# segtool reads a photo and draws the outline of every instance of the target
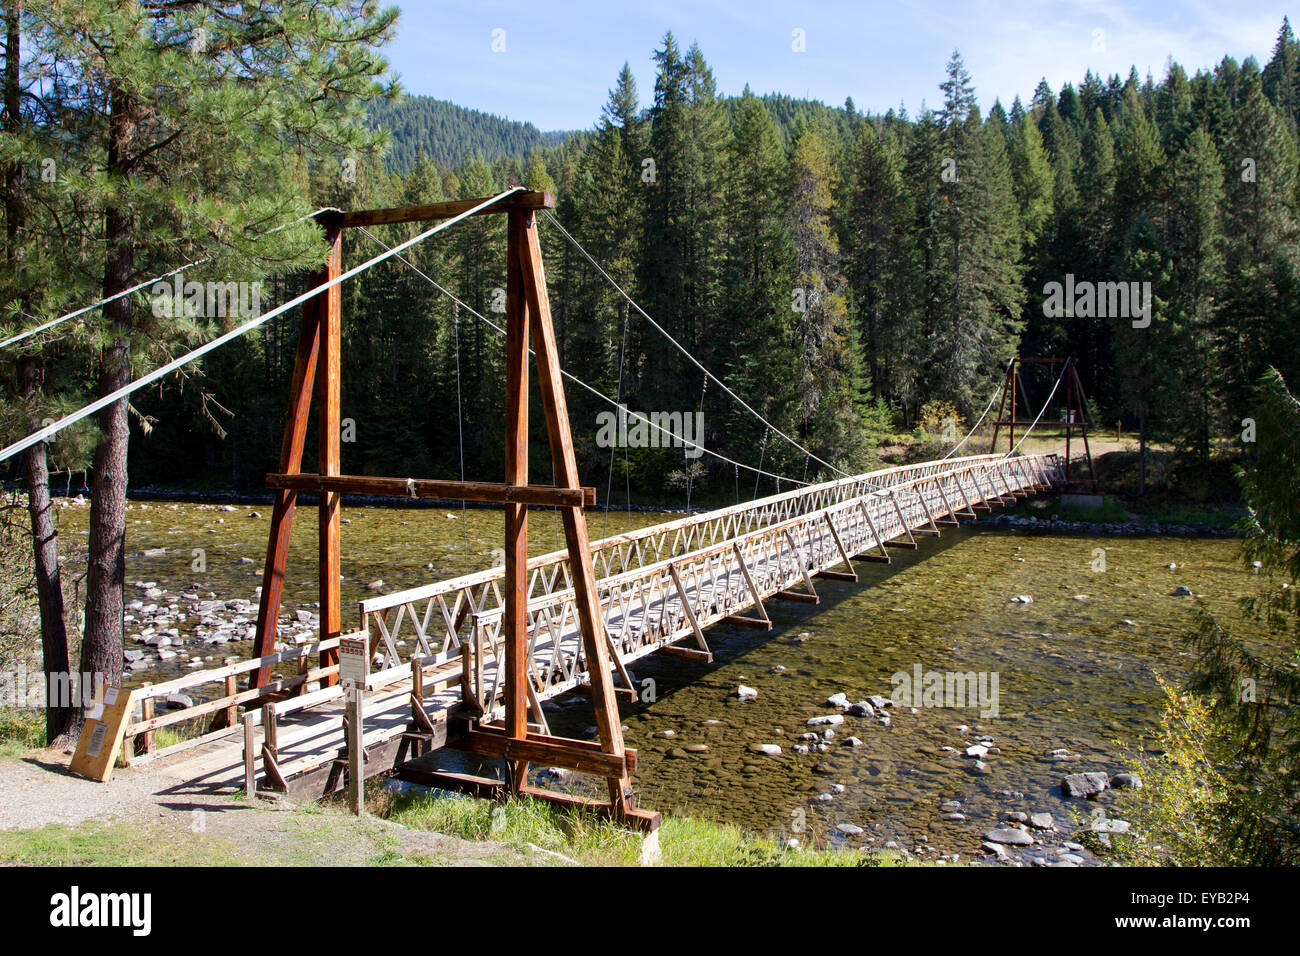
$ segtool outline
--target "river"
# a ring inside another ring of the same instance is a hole
[[[1237,560],[1238,542],[1226,538],[1100,537],[967,526],[921,542],[918,551],[893,551],[893,564],[858,563],[859,583],[818,579],[818,606],[770,601],[771,633],[717,626],[707,636],[716,660],[708,665],[652,655],[631,667],[646,700],[622,703],[627,742],[639,751],[639,804],[817,841],[840,840],[839,823],[863,828],[854,845],[894,845],[925,856],[978,853],[981,835],[1011,811],[1046,812],[1067,821],[1073,808],[1058,793],[1062,774],[1087,770],[1124,771],[1118,741],[1132,747],[1156,728],[1162,702],[1155,675],[1178,679],[1190,664],[1189,650],[1178,638],[1189,629],[1198,597],[1235,628],[1247,629],[1235,602],[1254,591],[1257,578]],[[254,600],[265,549],[268,507],[132,502],[129,519],[128,589],[157,595],[131,610],[130,635],[147,624],[147,605],[179,604],[172,621],[182,653],[165,665],[137,669],[131,682],[174,674],[197,658],[207,667],[249,652],[245,641],[214,648],[186,642],[195,619],[179,619],[192,596]],[[488,566],[501,540],[501,514],[489,509],[368,508],[346,508],[343,527],[344,623],[356,624],[355,602],[375,580],[390,591]],[[893,674],[910,674],[920,671],[972,673],[997,680],[997,714],[986,705],[892,707],[888,726],[876,719],[846,716],[822,749],[803,739],[808,718],[835,713],[826,698],[841,691],[852,701],[894,693]],[[304,508],[293,534],[283,607],[312,609],[315,601],[315,509]],[[572,694],[547,706],[553,733],[582,737],[594,722],[587,700]],[[594,512],[589,519],[593,538],[668,519],[667,514]],[[555,516],[538,510],[531,517],[530,552],[551,551],[562,542]],[[60,509],[64,549],[85,532],[87,508],[74,504]],[[978,761],[964,754],[981,739],[992,750]],[[753,752],[762,743],[781,747],[778,757]],[[757,690],[756,699],[738,699],[741,684]],[[1197,598],[1172,596],[1181,584]]]

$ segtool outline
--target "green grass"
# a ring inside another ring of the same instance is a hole
[[[565,814],[541,801],[515,798],[503,803],[462,797],[404,794],[378,800],[376,808],[385,818],[411,828],[434,831],[477,842],[488,841],[502,843],[526,855],[534,853],[529,844],[584,865],[640,865],[642,845],[641,836],[585,813]],[[671,866],[839,866],[898,865],[902,858],[834,849],[788,849],[736,827],[685,817],[665,816],[659,832],[660,864]],[[545,856],[545,862],[563,863],[557,856]]]
[[[1064,504],[1057,498],[1036,499],[1021,503],[1011,512],[1020,516],[1032,516],[1042,519],[1046,518],[1073,521],[1123,524],[1130,520],[1128,510],[1120,501],[1111,496],[1103,496],[1102,506],[1096,507]]]
[[[6,707],[0,707],[0,757],[8,757],[19,756],[31,750],[45,747],[45,722],[44,713],[39,710]]]
[[[88,821],[74,827],[51,825],[37,829],[0,832],[0,863],[10,865],[63,866],[164,866],[225,865],[239,862],[240,847],[227,841],[186,839],[156,824]]]
[[[1217,506],[1175,505],[1152,502],[1137,501],[1131,505],[1131,510],[1145,521],[1154,521],[1164,524],[1182,524],[1200,527],[1205,526],[1220,530],[1234,529],[1244,514],[1242,507],[1234,506]]]

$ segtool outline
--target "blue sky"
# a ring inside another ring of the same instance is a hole
[[[961,50],[985,111],[997,96],[1008,106],[1017,93],[1027,100],[1041,76],[1057,91],[1066,80],[1078,83],[1086,70],[1126,75],[1131,64],[1160,78],[1170,56],[1191,72],[1217,63],[1225,54],[1267,62],[1287,5],[1273,2],[1120,2],[1116,0],[960,0],[956,2],[721,2],[714,0],[560,0],[463,2],[397,1],[402,11],[397,37],[386,53],[407,92],[429,95],[511,119],[532,121],[542,130],[592,127],[624,60],[635,73],[643,106],[653,98],[653,53],[670,28],[684,48],[698,41],[723,93],[739,93],[748,82],[756,92],[780,92],[840,105],[850,94],[860,110],[880,112],[904,102],[913,114],[924,100],[938,106],[945,62],[954,48]],[[494,30],[504,30],[504,52],[493,52]],[[803,30],[805,52],[793,51],[794,30]]]

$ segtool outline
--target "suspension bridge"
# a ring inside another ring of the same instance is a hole
[[[248,660],[137,688],[108,688],[88,718],[71,769],[107,781],[120,755],[127,764],[154,763],[177,783],[176,791],[275,792],[318,797],[346,788],[359,806],[362,782],[375,774],[486,797],[518,792],[563,805],[581,805],[647,831],[657,828],[659,815],[635,802],[636,752],[623,742],[617,700],[638,693],[629,666],[651,652],[711,662],[707,630],[718,623],[771,630],[767,604],[774,599],[816,604],[818,577],[856,581],[855,560],[890,561],[890,549],[917,548],[919,540],[987,510],[1070,483],[1068,456],[1016,453],[1052,401],[1052,395],[1008,452],[956,456],[994,404],[944,459],[851,476],[821,460],[752,409],[646,314],[552,217],[553,223],[649,323],[772,433],[840,477],[813,483],[771,474],[675,434],[670,437],[739,468],[791,484],[791,490],[592,542],[588,536],[584,510],[595,503],[594,489],[580,485],[565,400],[564,379],[618,404],[559,367],[537,231],[538,214],[550,217],[553,197],[515,187],[491,198],[356,212],[316,212],[331,255],[306,292],[0,451],[2,461],[295,306],[304,306],[278,470],[266,479],[275,494],[253,654]],[[493,214],[508,218],[505,329],[506,378],[504,482],[353,476],[340,474],[341,282],[391,257],[409,266],[402,251],[470,217]],[[340,598],[341,500],[344,494],[495,502],[505,511],[505,565],[361,600],[354,630],[344,631]],[[277,642],[281,593],[298,494],[316,495],[321,626],[317,641],[291,648]],[[534,356],[556,484],[528,483],[529,354]],[[552,735],[542,703],[579,688],[589,694],[595,712],[596,740],[578,740]],[[608,800],[587,799],[543,787],[528,776],[531,764],[563,768],[605,780]],[[553,507],[562,519],[567,547],[550,555],[527,556],[528,507]],[[499,760],[501,773],[492,777],[435,768],[425,757],[446,749]],[[341,235],[358,227],[384,250],[346,273],[342,268]],[[390,248],[367,227],[428,220],[438,224]],[[163,749],[154,745],[158,730],[202,718],[203,732]],[[319,470],[303,472],[303,452],[313,398],[317,406]],[[158,701],[183,691],[199,702],[184,710],[160,712]],[[91,310],[91,305],[5,341],[1,347]]]

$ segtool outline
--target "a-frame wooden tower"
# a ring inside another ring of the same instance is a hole
[[[527,785],[528,755],[543,752],[548,763],[588,772],[597,766],[608,782],[609,802],[585,805],[642,829],[655,829],[659,814],[634,808],[628,772],[636,756],[624,746],[583,507],[594,502],[594,490],[580,487],[535,217],[536,210],[554,208],[553,195],[517,190],[477,212],[507,216],[506,367],[504,478],[502,483],[404,479],[340,475],[341,294],[337,285],[304,306],[279,472],[267,477],[275,496],[258,614],[255,655],[270,655],[275,643],[286,560],[297,495],[302,490],[318,493],[320,639],[340,636],[340,497],[342,492],[409,497],[441,498],[503,503],[505,510],[504,628],[506,639],[504,727],[489,735],[476,730],[474,713],[463,714],[475,739],[489,743],[506,761],[505,791],[525,793],[567,805],[575,800]],[[589,743],[530,732],[527,719],[528,696],[527,537],[529,503],[556,507],[562,517],[599,735],[599,755]],[[319,218],[332,251],[326,267],[315,276],[318,286],[342,274],[341,235],[346,227],[452,219],[488,201],[476,199],[370,211],[322,213]],[[528,485],[529,343],[534,351],[556,485]],[[313,391],[318,409],[319,472],[308,475],[301,467]],[[251,686],[264,685],[270,677],[265,667],[250,677]],[[337,650],[322,653],[321,668],[337,663]]]

